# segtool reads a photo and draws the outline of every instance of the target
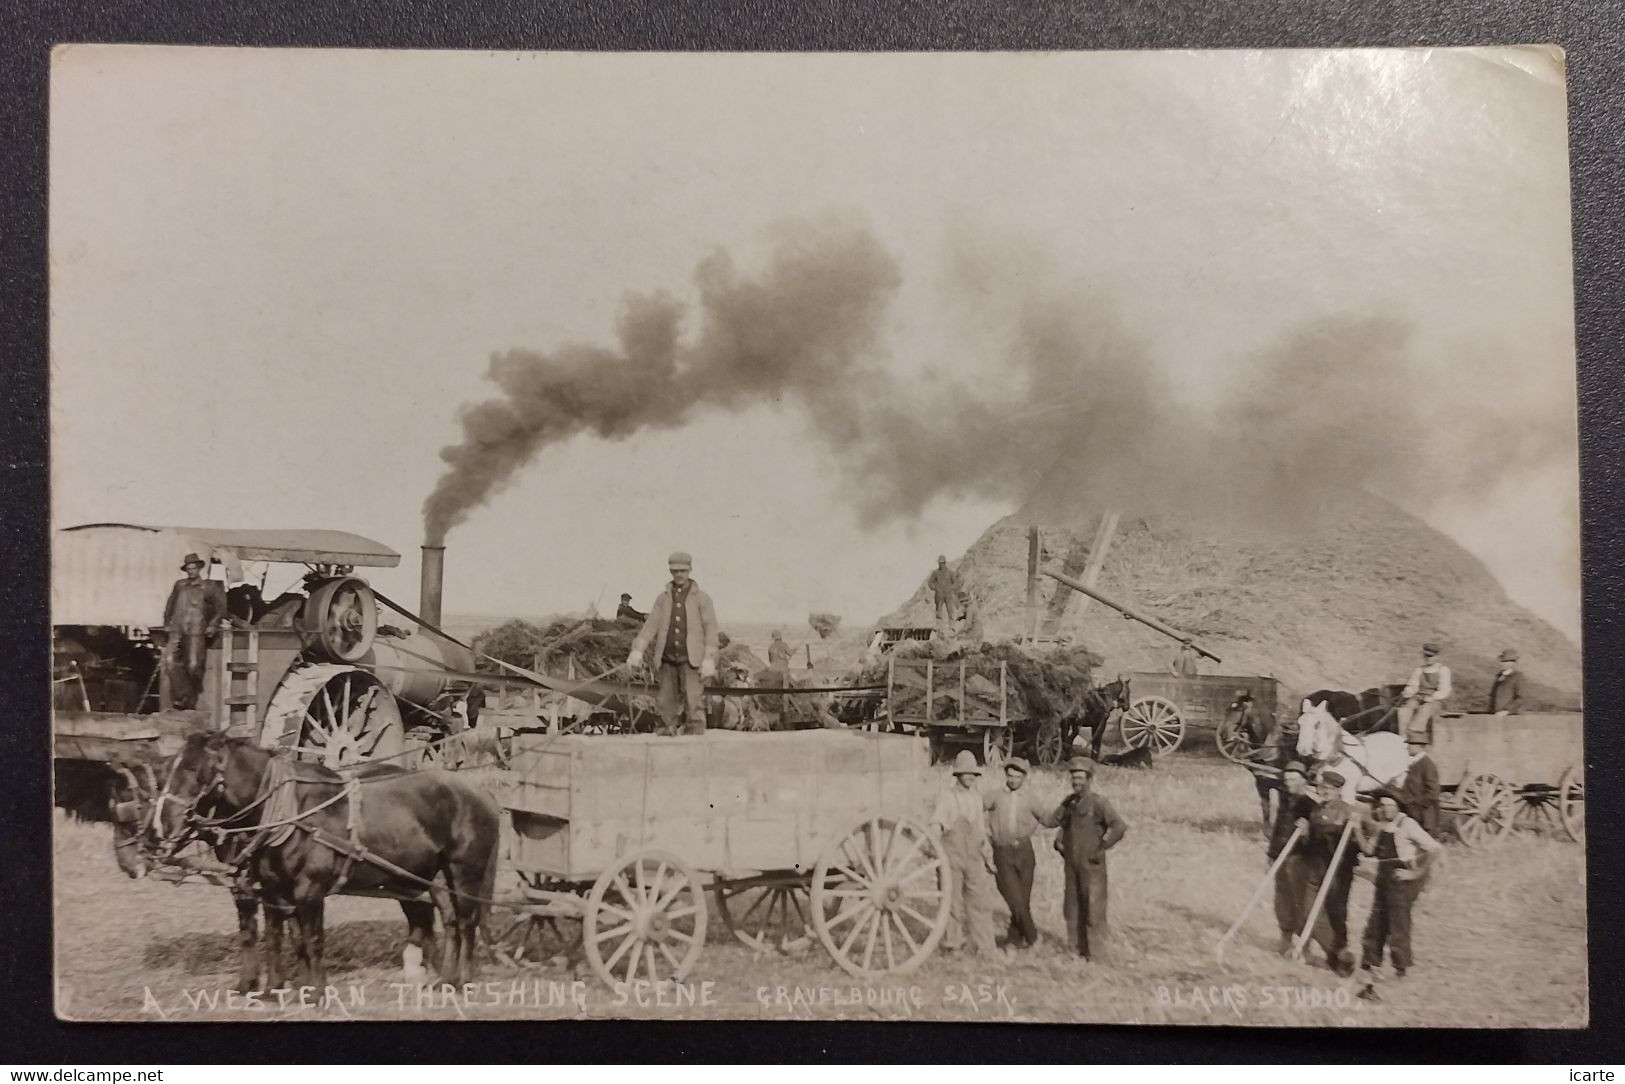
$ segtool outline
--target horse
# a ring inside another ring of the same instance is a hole
[[[1335,770],[1346,779],[1341,796],[1346,803],[1355,803],[1358,793],[1368,793],[1397,785],[1409,767],[1409,755],[1402,736],[1388,731],[1358,735],[1349,734],[1325,702],[1305,698],[1299,719],[1296,751],[1300,759],[1316,764],[1321,771]]]
[[[1297,733],[1275,724],[1272,714],[1260,710],[1252,695],[1245,690],[1239,690],[1227,708],[1223,728],[1244,737],[1249,748],[1243,759],[1252,774],[1265,825],[1272,823],[1272,795],[1280,789],[1280,772],[1292,758]]]
[[[432,937],[433,912],[438,910],[447,935],[439,972],[459,984],[470,981],[477,938],[496,873],[500,815],[494,804],[471,786],[448,774],[390,769],[343,776],[320,765],[296,762],[253,744],[249,739],[214,733],[191,735],[173,762],[153,815],[158,857],[167,857],[194,834],[228,840],[245,889],[266,909],[267,987],[281,987],[280,945],[283,922],[291,916],[294,947],[310,985],[326,986],[323,950],[325,897],[340,891],[398,897],[412,929],[414,948],[425,931]],[[430,903],[418,898],[427,889]]]
[[[1129,708],[1131,696],[1129,679],[1120,673],[1114,681],[1098,686],[1092,686],[1085,695],[1082,712],[1063,720],[1063,748],[1071,751],[1079,727],[1087,727],[1091,729],[1090,752],[1093,759],[1099,760],[1102,740],[1116,712],[1118,716]]]

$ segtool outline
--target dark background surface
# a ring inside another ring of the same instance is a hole
[[[0,686],[6,693],[0,712],[0,883],[6,919],[0,932],[0,994],[6,1017],[0,1058],[40,1064],[290,1061],[806,1060],[1329,1061],[1620,1061],[1620,875],[1618,790],[1625,648],[1620,600],[1625,412],[1620,407],[1625,200],[1621,199],[1625,6],[1607,2],[1542,4],[1528,0],[1313,3],[1308,0],[1173,0],[1117,3],[863,2],[634,4],[581,0],[533,6],[477,0],[455,5],[399,0],[353,9],[329,0],[180,0],[160,5],[24,1],[0,16],[0,532]],[[509,50],[959,51],[1461,45],[1555,42],[1567,49],[1581,418],[1588,805],[1592,1029],[1586,1032],[1383,1032],[897,1024],[449,1024],[99,1025],[58,1023],[52,1014],[49,846],[47,267],[47,96],[49,49],[62,42]]]

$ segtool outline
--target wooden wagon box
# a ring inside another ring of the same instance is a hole
[[[1207,727],[1218,727],[1222,722],[1238,690],[1246,690],[1252,695],[1256,704],[1273,718],[1278,708],[1278,681],[1274,678],[1251,675],[1224,675],[1202,674],[1191,677],[1180,677],[1164,672],[1137,672],[1130,675],[1132,696],[1135,700],[1152,696],[1161,697],[1175,704],[1186,724]]]
[[[582,736],[516,735],[510,770],[496,786],[498,800],[512,812],[511,860],[517,869],[573,881],[588,881],[620,859],[646,846],[666,851],[695,870],[736,877],[764,871],[812,869],[826,848],[870,816],[924,820],[940,780],[931,775],[926,744],[910,737],[854,731],[815,730],[771,733],[711,731],[702,736]]]
[[[1536,784],[1557,785],[1566,770],[1579,765],[1582,759],[1582,715],[1576,712],[1506,716],[1482,715],[1444,716],[1433,720],[1431,754],[1438,768],[1441,785],[1452,786],[1473,775],[1489,773],[1514,786]]]

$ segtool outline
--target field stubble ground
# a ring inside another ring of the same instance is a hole
[[[575,973],[553,963],[515,970],[487,960],[478,990],[423,999],[399,984],[404,922],[392,901],[340,897],[327,908],[329,981],[341,996],[301,1007],[297,994],[265,998],[260,1009],[227,1000],[237,960],[235,912],[224,889],[125,879],[113,863],[109,826],[58,819],[54,827],[58,1013],[68,1019],[305,1020],[607,1017],[994,1020],[1221,1025],[1328,1026],[1582,1027],[1588,1021],[1584,849],[1554,834],[1519,833],[1494,850],[1449,849],[1446,864],[1416,905],[1415,968],[1407,979],[1381,983],[1378,1001],[1360,1000],[1321,964],[1287,962],[1275,953],[1276,933],[1267,895],[1219,964],[1213,948],[1266,869],[1257,805],[1248,775],[1214,758],[1188,753],[1166,759],[1154,772],[1104,768],[1097,782],[1131,826],[1109,863],[1114,956],[1110,964],[1084,963],[1062,947],[1060,863],[1047,838],[1041,839],[1034,897],[1042,944],[1026,953],[989,959],[939,954],[910,975],[874,983],[872,992],[837,968],[817,945],[799,955],[759,954],[734,941],[715,914],[690,984],[711,980],[708,1004],[640,1005],[601,986],[584,965]],[[1351,899],[1351,935],[1363,929],[1372,886],[1359,879]],[[1066,785],[1059,774],[1039,773],[1029,785],[1058,800]]]

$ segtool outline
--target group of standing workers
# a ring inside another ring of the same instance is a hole
[[[992,791],[978,785],[983,770],[970,751],[960,751],[953,765],[954,784],[942,792],[931,815],[932,826],[941,833],[951,873],[949,921],[943,943],[945,950],[991,955],[996,949],[992,905],[995,886],[1011,913],[1004,948],[1009,953],[1034,946],[1039,938],[1030,903],[1037,860],[1032,839],[1039,828],[1061,828],[1054,843],[1063,863],[1064,883],[1063,915],[1071,948],[1086,959],[1104,960],[1108,943],[1106,854],[1125,834],[1127,826],[1108,801],[1090,789],[1095,763],[1084,756],[1071,759],[1068,766],[1071,792],[1058,803],[1044,801],[1025,788],[1031,770],[1025,758],[1013,757],[1003,763],[1004,786]]]

